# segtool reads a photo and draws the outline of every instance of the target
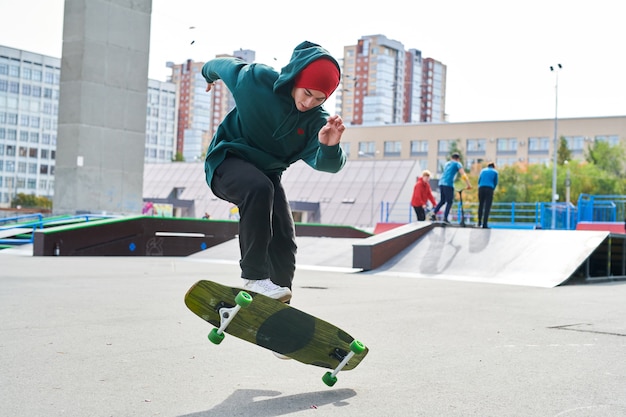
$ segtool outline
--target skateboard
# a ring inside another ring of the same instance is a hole
[[[368,353],[368,348],[341,329],[327,322],[272,298],[252,292],[206,280],[201,280],[194,284],[185,294],[185,303],[192,312],[215,327],[207,336],[213,344],[220,344],[225,337],[225,333],[281,354],[303,363],[330,369],[322,378],[325,385],[332,386],[337,382],[337,372],[354,369]]]

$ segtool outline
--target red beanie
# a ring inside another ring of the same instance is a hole
[[[338,86],[340,77],[339,70],[334,62],[328,59],[321,58],[314,61],[304,68],[295,78],[294,86],[298,88],[306,88],[323,92],[327,98],[333,93]]]

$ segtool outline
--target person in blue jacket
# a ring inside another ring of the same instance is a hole
[[[488,220],[493,200],[494,191],[498,184],[498,172],[495,168],[495,163],[491,162],[481,170],[478,182],[478,196],[479,200],[478,215],[478,227],[488,228]]]
[[[466,189],[472,189],[471,184],[460,162],[460,155],[457,153],[453,153],[450,160],[444,165],[443,171],[439,181],[440,200],[436,207],[433,209],[433,213],[437,213],[445,203],[443,219],[443,223],[449,223],[448,217],[454,200],[454,184],[458,173],[466,184]]]
[[[244,288],[285,302],[290,299],[295,267],[296,244],[294,223],[288,200],[281,182],[282,173],[294,162],[302,160],[314,169],[334,174],[342,169],[347,159],[339,143],[346,126],[338,115],[331,116],[321,106],[340,84],[340,67],[330,53],[319,45],[306,41],[295,48],[288,64],[278,72],[269,66],[257,63],[247,63],[235,57],[221,57],[209,61],[202,67],[202,74],[208,84],[206,90],[210,91],[214,82],[221,80],[231,92],[236,104],[220,124],[208,148],[205,161],[206,180],[212,191],[219,198],[234,204],[239,208],[239,241],[241,254],[240,265]]]

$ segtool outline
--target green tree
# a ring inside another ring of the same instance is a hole
[[[464,155],[462,151],[459,146],[460,140],[458,139],[456,140],[455,140],[450,143],[448,155],[448,159],[450,159],[452,154],[457,153],[460,155],[460,161],[464,166]]]
[[[566,161],[570,161],[572,158],[572,153],[568,146],[567,140],[561,135],[559,142],[559,146],[557,150],[557,164],[560,166],[564,165]]]
[[[531,165],[511,165],[499,169],[499,184],[494,195],[494,202],[544,202],[551,201],[552,185],[552,167],[541,164],[533,164]],[[626,179],[605,170],[597,165],[583,161],[571,160],[566,164],[557,168],[557,193],[561,202],[566,202],[566,180],[569,174],[570,182],[570,202],[575,203],[581,194],[593,194],[616,195],[626,194]]]
[[[185,160],[182,153],[177,151],[172,161],[173,162],[184,162]]]
[[[623,147],[618,145],[612,147],[607,141],[596,141],[587,149],[585,156],[586,161],[598,167],[603,170],[619,177],[624,177],[626,172],[624,164],[626,153]]]
[[[52,201],[45,197],[41,197],[30,194],[18,193],[15,197],[11,202],[11,207],[15,208],[19,206],[25,208],[33,208],[52,209]]]

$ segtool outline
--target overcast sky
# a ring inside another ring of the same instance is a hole
[[[446,111],[451,122],[555,118],[555,75],[549,68],[560,63],[564,68],[559,72],[558,117],[626,116],[626,66],[624,16],[618,0],[527,0],[523,1],[483,0],[420,1],[384,0],[378,3],[350,0],[318,0],[313,2],[286,0],[219,2],[212,0],[153,0],[149,78],[165,80],[168,73],[165,62],[201,61],[242,48],[256,51],[257,60],[280,69],[288,60],[294,47],[303,40],[319,43],[338,58],[342,58],[344,45],[355,45],[361,36],[379,34],[402,43],[406,49],[414,48],[422,51],[423,56],[433,58],[447,65]],[[64,0],[0,0],[0,44],[60,58],[62,53],[62,32]]]

